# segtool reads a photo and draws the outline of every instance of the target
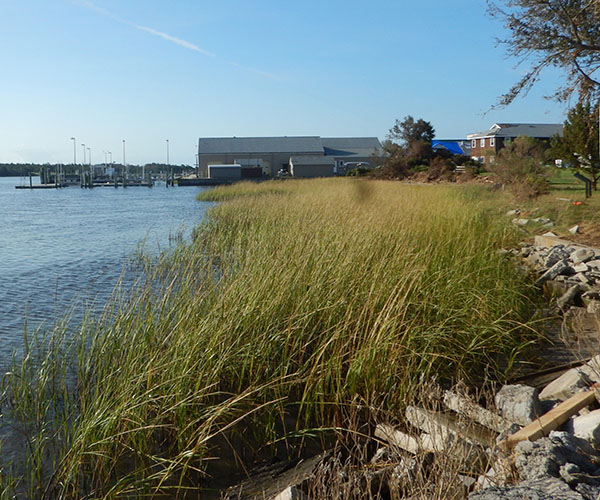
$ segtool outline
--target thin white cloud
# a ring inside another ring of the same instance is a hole
[[[130,23],[133,26],[137,29],[151,34],[162,38],[175,44],[180,46],[200,53],[207,56],[212,57],[216,57],[215,54],[200,47],[195,44],[160,31],[148,27]]]
[[[140,25],[122,18],[103,8],[98,6],[89,0],[71,0],[74,4],[79,5],[109,18],[117,22],[128,25],[136,29],[158,37],[182,47],[196,52],[208,57],[217,58],[215,54],[191,42],[185,40],[146,26]],[[277,76],[267,72],[255,68],[244,66],[236,62],[229,61],[230,64],[245,71],[253,73],[267,79],[276,80],[280,80]]]
[[[155,29],[137,24],[122,18],[88,0],[71,0],[76,4],[112,19],[120,23],[128,25],[145,32],[161,38],[182,47],[202,54],[209,57],[217,57],[213,53],[200,47],[193,43],[173,36]]]
[[[233,66],[241,69],[245,71],[251,72],[258,75],[263,77],[266,78],[274,80],[279,80],[279,79],[276,75],[257,69],[245,66],[233,61],[229,61],[229,64]]]
[[[72,0],[72,3],[76,4],[103,15],[121,23],[126,24],[132,24],[116,15],[94,4],[88,0]]]

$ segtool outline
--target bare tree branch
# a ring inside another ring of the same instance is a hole
[[[541,77],[543,70],[550,67],[562,68],[565,75],[565,81],[551,97],[558,100],[564,100],[577,93],[582,100],[589,100],[600,97],[600,51],[600,0],[487,0],[489,15],[502,21],[509,34],[507,38],[497,40],[497,45],[505,45],[508,55],[519,59],[519,64],[530,63],[530,69],[503,95],[499,98],[498,105],[505,106],[513,102],[518,95],[525,95]]]

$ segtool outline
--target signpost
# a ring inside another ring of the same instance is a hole
[[[584,182],[585,182],[586,198],[588,198],[592,196],[592,181],[579,173],[575,173],[574,176],[580,180]]]

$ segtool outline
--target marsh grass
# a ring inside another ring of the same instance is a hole
[[[100,319],[87,319],[75,335],[59,329],[34,343],[3,379],[3,399],[8,416],[26,431],[31,460],[22,476],[1,474],[5,497],[16,489],[37,498],[185,497],[190,490],[194,498],[218,468],[219,457],[231,455],[230,472],[259,457],[279,452],[297,453],[310,429],[317,437],[321,429],[344,427],[345,408],[358,398],[366,408],[375,401],[389,411],[401,410],[422,379],[434,375],[447,382],[460,378],[480,383],[484,367],[499,378],[498,361],[510,359],[536,337],[534,329],[526,325],[532,292],[527,282],[495,250],[515,243],[515,235],[482,190],[444,186],[406,186],[399,183],[336,179],[237,185],[208,192],[205,198],[227,201],[212,208],[190,242],[153,263],[141,259],[147,275],[131,291],[117,293]]]

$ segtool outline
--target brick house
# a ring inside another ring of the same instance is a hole
[[[548,140],[552,137],[557,134],[562,136],[563,124],[537,124],[515,123],[501,123],[492,125],[489,130],[467,135],[467,139],[471,141],[471,157],[482,162],[484,164],[491,164],[495,162],[495,158],[499,150],[503,147],[506,140],[512,140],[520,136],[526,136],[544,140]]]

